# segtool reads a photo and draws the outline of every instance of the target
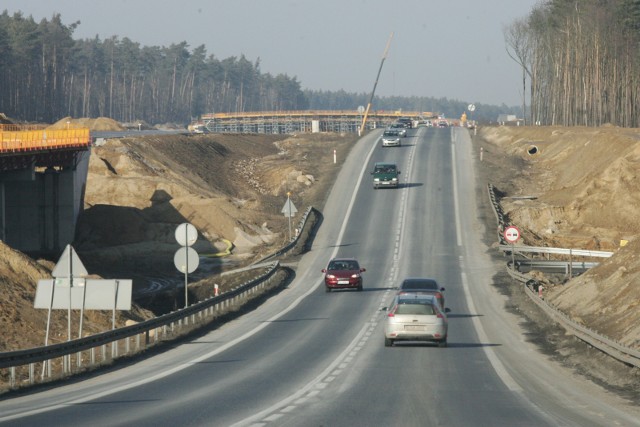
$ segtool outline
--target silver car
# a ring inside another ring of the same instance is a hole
[[[381,138],[383,147],[394,146],[401,146],[401,138],[399,132],[395,130],[385,130]]]
[[[439,347],[447,347],[448,324],[446,315],[434,295],[408,294],[406,295],[398,295],[394,298],[392,307],[384,309],[387,313],[384,329],[384,342],[386,347],[390,347],[397,341],[417,341],[437,343]]]
[[[398,132],[401,137],[406,137],[407,135],[407,128],[405,124],[401,123],[393,123],[388,126],[387,130],[393,130]]]

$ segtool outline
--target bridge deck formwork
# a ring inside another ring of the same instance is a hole
[[[208,132],[215,133],[247,133],[270,134],[312,133],[321,132],[358,133],[363,120],[363,112],[347,110],[345,111],[291,111],[226,113],[206,114],[201,117],[202,123]],[[401,117],[410,117],[416,120],[432,113],[406,112],[388,112],[376,111],[367,116],[365,129],[370,130],[386,126]]]

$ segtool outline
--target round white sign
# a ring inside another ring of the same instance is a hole
[[[182,273],[192,273],[198,268],[199,264],[199,257],[197,252],[193,248],[189,247],[181,247],[174,255],[174,264],[177,269]]]
[[[476,108],[474,104],[469,104],[468,107],[467,107],[470,112],[473,112],[475,109]]]
[[[520,237],[520,231],[514,226],[508,226],[504,231],[504,238],[510,243],[514,243],[518,241]]]
[[[175,233],[175,237],[178,243],[182,246],[192,246],[196,242],[198,234],[196,228],[192,224],[186,223],[181,223],[176,229]]]

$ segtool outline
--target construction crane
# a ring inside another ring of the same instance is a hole
[[[371,94],[369,101],[367,105],[359,131],[359,135],[362,135],[364,131],[367,119],[375,92],[382,68],[388,52],[392,38],[393,38],[393,31],[390,36],[384,51],[381,62]]]

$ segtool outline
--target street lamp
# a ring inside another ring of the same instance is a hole
[[[138,123],[138,126],[140,132],[141,130],[141,123]]]
[[[70,121],[68,121],[66,122],[67,126],[67,130],[69,130],[70,125]]]

